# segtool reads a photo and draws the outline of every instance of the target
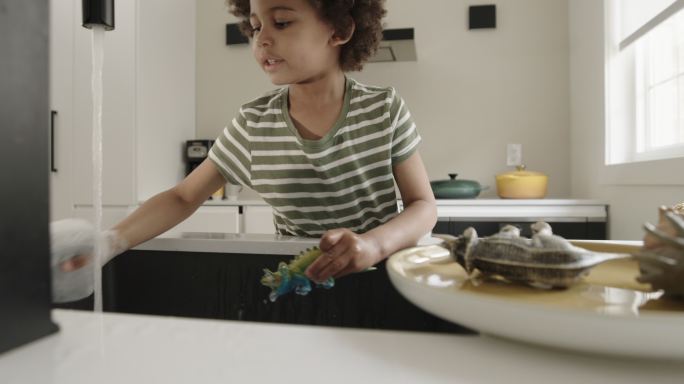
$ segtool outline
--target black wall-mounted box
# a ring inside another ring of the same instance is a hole
[[[496,5],[487,5],[469,6],[469,29],[491,29],[496,28]]]
[[[394,29],[387,29],[383,30],[382,34],[383,36],[382,41],[404,40],[414,40],[414,28],[396,28]]]
[[[237,23],[230,23],[226,25],[226,44],[231,45],[248,44],[249,42],[248,38],[242,34]]]

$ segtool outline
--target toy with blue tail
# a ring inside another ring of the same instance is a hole
[[[305,274],[306,269],[319,257],[324,253],[317,247],[313,247],[302,252],[288,263],[280,262],[276,271],[274,272],[264,268],[264,275],[260,281],[262,285],[271,288],[269,299],[273,302],[279,297],[293,291],[297,294],[302,295],[306,295],[312,290],[312,283],[319,287],[328,289],[334,287],[334,279],[331,277],[321,283],[313,283]]]

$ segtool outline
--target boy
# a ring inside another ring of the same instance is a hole
[[[251,187],[273,207],[276,227],[280,234],[320,237],[320,248],[325,254],[307,269],[307,275],[316,282],[364,270],[398,250],[415,244],[436,223],[436,206],[425,169],[417,150],[419,138],[409,112],[394,89],[365,86],[345,76],[345,71],[361,69],[364,61],[374,52],[381,37],[381,20],[385,13],[382,0],[228,0],[231,12],[242,19],[243,31],[251,38],[254,57],[274,84],[286,86],[244,105],[216,141],[208,159],[176,186],[153,197],[111,230],[104,233],[108,247],[102,264],[129,248],[161,234],[189,216],[216,190],[227,182]],[[75,270],[89,261],[80,255],[61,264],[62,271]],[[395,182],[401,194],[405,210],[397,214]]]

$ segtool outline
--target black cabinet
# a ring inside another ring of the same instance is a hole
[[[494,221],[476,220],[464,220],[456,218],[450,218],[446,221],[443,217],[433,229],[433,233],[439,233],[450,234],[456,236],[462,234],[465,229],[469,227],[474,227],[480,237],[490,236],[496,233],[505,225],[514,225],[521,229],[521,236],[530,237],[531,233],[530,227],[535,221],[522,221],[514,219],[499,219]],[[551,226],[554,233],[567,239],[607,240],[607,226],[606,222],[601,222],[585,220],[569,221],[557,221],[549,220],[548,222]]]
[[[450,221],[448,219],[444,220],[445,219],[439,219],[432,231],[432,233],[441,234],[454,234],[451,225]]]
[[[503,226],[510,224],[519,227],[521,231],[521,236],[530,237],[531,233],[530,226],[539,220],[550,224],[554,233],[567,239],[602,240],[608,240],[608,220],[609,206],[604,202],[595,200],[575,199],[459,199],[455,200],[437,200],[438,222],[433,229],[433,233],[451,234],[456,236],[461,235],[466,228],[474,227],[480,237],[490,236],[498,232]]]
[[[474,334],[471,330],[433,316],[407,301],[390,282],[384,262],[376,265],[376,270],[349,275],[336,280],[334,288],[329,289],[315,288],[306,296],[288,294],[271,303],[268,298],[270,290],[259,283],[264,268],[275,269],[280,261],[288,261],[292,256],[259,254],[231,254],[188,252],[131,250],[118,256],[103,268],[103,308],[108,312],[281,323],[360,328]],[[74,303],[55,305],[60,308],[91,309],[93,301],[91,297]]]

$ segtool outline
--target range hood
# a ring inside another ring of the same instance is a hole
[[[414,37],[414,28],[402,28],[400,29],[387,29],[383,31],[383,38],[376,53],[367,61],[372,62],[417,61]]]

